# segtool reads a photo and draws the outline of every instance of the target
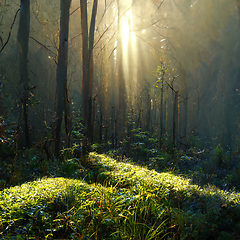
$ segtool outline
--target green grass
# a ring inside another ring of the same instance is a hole
[[[58,176],[61,172],[63,177],[47,177],[32,181],[13,187],[3,189],[0,193],[0,239],[7,239],[143,239],[240,239],[240,194],[236,192],[226,192],[212,185],[204,187],[191,184],[191,180],[175,173],[174,171],[164,172],[158,172],[135,164],[131,162],[121,162],[102,154],[90,153],[87,159],[75,159],[67,160],[60,165]]]
[[[61,178],[49,178],[32,182],[1,191],[0,200],[0,207],[1,218],[0,222],[1,230],[1,235],[9,238],[14,236],[20,239],[35,237],[46,238],[69,238],[97,239],[101,238],[106,239],[146,239],[151,239],[155,236],[164,235],[165,225],[164,220],[168,218],[164,204],[158,196],[154,193],[153,189],[146,192],[143,188],[136,190],[118,189],[110,186],[106,188],[99,184],[94,184],[90,185],[80,180],[76,180]],[[161,195],[163,199],[165,195],[163,191]]]

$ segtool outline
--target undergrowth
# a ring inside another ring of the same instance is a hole
[[[88,158],[67,160],[64,164],[65,174],[69,174],[72,178],[66,177],[47,177],[2,190],[0,194],[0,235],[2,239],[64,239],[162,239],[237,239],[240,235],[240,194],[235,192],[230,193],[213,186],[201,188],[197,185],[192,185],[191,180],[170,172],[159,172],[128,162],[120,162],[105,155],[90,153]]]
[[[118,149],[109,151],[105,155],[96,152],[106,152],[103,145],[95,144],[91,147],[96,151],[83,156],[81,146],[76,144],[71,148],[62,149],[60,159],[48,159],[38,144],[29,149],[15,151],[16,147],[11,139],[5,138],[0,144],[1,149],[0,156],[1,163],[0,170],[0,239],[166,239],[240,239],[240,205],[239,180],[238,157],[223,150],[220,145],[210,150],[205,149],[201,150],[193,146],[186,151],[165,147],[165,151],[159,151],[156,140],[144,132],[132,131],[129,137],[131,141],[124,141]]]

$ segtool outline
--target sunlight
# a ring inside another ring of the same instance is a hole
[[[131,37],[132,43],[135,43],[136,39],[136,35],[134,31],[131,31]]]
[[[124,19],[123,17],[122,24],[122,33],[123,45],[125,46],[127,43],[129,38],[130,28],[128,18],[128,17],[127,15]]]
[[[129,37],[131,33],[131,38],[133,34],[134,35],[133,31],[132,33],[131,30],[131,25],[133,20],[132,17],[132,12],[133,11],[129,10],[122,19],[122,34],[123,48],[126,52],[128,48]]]
[[[192,4],[191,5],[192,8],[198,1],[199,0],[196,1]]]
[[[126,85],[126,86],[128,93],[132,92],[131,86],[134,86],[136,82],[135,81],[137,73],[136,74],[135,68],[130,68],[129,66],[134,62],[136,62],[137,55],[136,50],[136,37],[135,32],[131,30],[134,24],[133,20],[132,9],[129,9],[122,18],[121,20],[122,30],[121,32],[122,36],[122,53],[123,69]]]
[[[130,16],[129,10],[124,17],[122,19],[122,54],[123,70],[126,83],[128,82],[129,70],[129,60],[128,56],[129,48],[128,48],[130,33],[130,25],[129,14]]]

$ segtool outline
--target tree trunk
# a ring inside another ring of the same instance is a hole
[[[4,104],[3,89],[3,84],[0,80],[0,119],[1,117],[0,121],[2,122],[4,118],[5,114],[4,113]]]
[[[93,139],[92,110],[92,96],[93,74],[93,47],[94,39],[95,23],[97,11],[98,0],[94,0],[93,5],[89,35],[88,37],[88,32],[87,9],[87,0],[80,0],[81,14],[82,39],[82,96],[83,114],[84,124],[87,129],[87,136],[90,141],[94,140]]]
[[[65,127],[67,142],[67,147],[70,148],[71,146],[71,126],[72,128],[71,123],[71,106],[70,93],[69,95],[68,90],[66,87],[65,92],[64,104],[65,118]]]
[[[174,91],[174,96],[173,111],[173,142],[174,146],[176,145],[177,131],[176,131],[178,128],[178,93],[179,93],[177,90],[175,93]]]
[[[88,30],[87,11],[87,1],[85,0],[80,0],[81,14],[81,18],[82,38],[82,100],[83,114],[84,124],[87,128],[88,121],[89,101],[89,66],[88,53],[89,55],[88,48]]]
[[[187,93],[184,100],[184,124],[183,135],[185,140],[185,144],[187,144],[187,139],[188,141],[187,134],[188,118],[187,119],[188,115],[188,100]],[[187,150],[185,146],[185,151]]]
[[[30,143],[29,131],[28,114],[28,110],[29,88],[29,82],[27,61],[28,49],[29,38],[30,24],[30,0],[21,0],[20,18],[19,25],[18,33],[17,37],[19,54],[20,77],[20,80],[22,88],[22,104],[23,108],[24,124],[24,142],[25,140],[24,146],[29,147]]]
[[[56,122],[56,128],[55,151],[55,156],[59,156],[60,147],[61,139],[61,126],[63,115],[63,111],[65,105],[65,114],[66,118],[68,118],[67,113],[68,115],[68,111],[66,108],[66,101],[68,101],[67,96],[67,74],[68,52],[68,45],[69,23],[69,10],[71,2],[71,0],[61,0],[61,10],[60,25],[60,29],[59,50],[58,55],[57,78],[57,99]],[[69,135],[68,132],[67,135]]]
[[[161,93],[160,108],[160,149],[162,148],[163,136],[163,77],[162,79],[161,89]]]
[[[118,15],[117,44],[117,64],[116,62],[117,68],[117,74],[118,94],[117,93],[118,100],[117,107],[118,119],[116,129],[116,138],[122,132],[123,128],[126,118],[126,106],[126,87],[123,69],[123,60],[122,55],[123,51],[122,40],[121,30],[122,32],[121,15],[121,11],[120,2],[121,1],[117,0],[118,10]]]
[[[99,142],[101,145],[102,141],[103,129],[103,103],[102,96],[100,96],[100,104],[99,109],[100,113],[99,128]]]
[[[164,102],[165,106],[165,125],[164,129],[165,127],[164,133],[167,137],[168,135],[168,88],[169,90],[168,85],[165,90],[165,104]]]
[[[151,134],[151,97],[149,92],[147,95],[147,107],[146,111],[147,109],[147,113],[146,128],[145,126],[146,131],[150,132]]]

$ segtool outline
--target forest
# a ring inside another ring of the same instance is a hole
[[[0,0],[0,239],[90,239],[121,239],[134,240],[167,239],[207,239],[230,240],[240,239],[240,42],[240,0],[50,0]]]

